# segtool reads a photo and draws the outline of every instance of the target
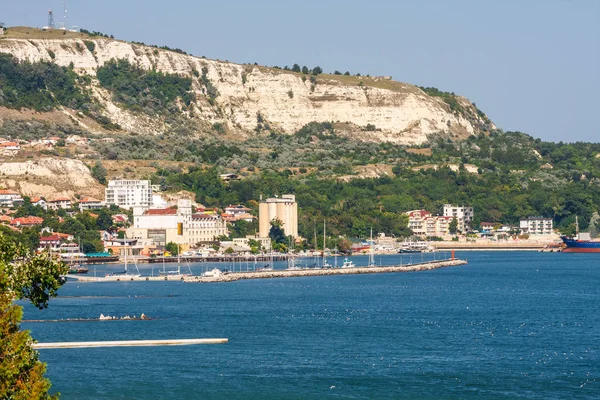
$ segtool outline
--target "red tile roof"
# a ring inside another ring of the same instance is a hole
[[[15,142],[2,142],[1,144],[0,142],[0,147],[10,147],[19,146],[19,144]]]
[[[0,194],[18,195],[19,195],[19,193],[15,191],[11,190],[0,190]]]
[[[81,203],[98,203],[102,201],[89,197],[85,197],[78,202]]]
[[[42,200],[44,200],[40,197],[34,197],[30,199],[31,203],[37,203]]]
[[[41,225],[43,222],[43,218],[39,217],[31,216],[27,217],[22,217],[13,219],[10,223],[12,225]]]
[[[60,241],[61,239],[62,238],[57,235],[51,235],[53,236],[42,237],[40,238],[40,242],[51,242]]]

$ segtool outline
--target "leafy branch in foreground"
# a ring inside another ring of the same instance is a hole
[[[50,395],[48,392],[52,384],[44,375],[46,368],[45,364],[39,361],[38,354],[32,347],[34,341],[27,331],[19,330],[23,312],[21,307],[14,303],[15,300],[28,299],[35,306],[42,309],[47,307],[49,299],[55,296],[62,283],[61,275],[66,273],[68,268],[65,264],[53,258],[47,253],[32,256],[25,247],[12,241],[0,233],[0,399],[47,399],[58,398],[58,395]]]

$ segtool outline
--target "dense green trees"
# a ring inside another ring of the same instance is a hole
[[[0,105],[10,108],[28,108],[40,111],[49,111],[60,105],[76,109],[83,109],[85,104],[90,102],[90,98],[81,91],[77,83],[81,79],[71,68],[61,67],[51,62],[38,62],[34,63],[24,62],[19,62],[9,54],[0,54]]]
[[[57,261],[46,254],[34,256],[24,247],[11,240],[0,233],[0,399],[46,399],[55,398],[48,393],[51,386],[49,380],[44,377],[45,369],[45,364],[39,361],[38,354],[32,347],[33,340],[27,331],[20,330],[20,323],[22,316],[22,308],[14,303],[15,300],[27,299],[35,306],[41,309],[47,307],[49,299],[55,295],[62,282],[60,275],[67,273],[68,267],[63,263]]]
[[[114,100],[133,110],[144,112],[151,115],[165,112],[168,106],[179,98],[188,106],[194,99],[191,89],[192,79],[170,74],[166,74],[152,70],[148,71],[133,65],[125,59],[110,60],[97,70],[97,77],[101,85],[113,92]]]

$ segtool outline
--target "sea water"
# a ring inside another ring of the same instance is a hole
[[[516,399],[600,399],[600,255],[524,252],[462,252],[456,256],[468,259],[469,265],[422,272],[270,279],[204,284],[173,282],[66,283],[46,310],[39,311],[26,304],[24,319],[62,321],[75,318],[96,318],[101,314],[119,317],[144,314],[152,320],[53,322],[30,322],[21,324],[40,342],[194,338],[229,338],[229,344],[158,347],[60,349],[40,350],[40,359],[47,363],[47,375],[63,399],[370,399]],[[377,257],[377,264],[399,264],[401,255]],[[162,265],[143,266],[142,274],[157,274]],[[192,264],[195,273],[216,265]],[[98,266],[97,275],[118,267]],[[367,263],[367,257],[353,259],[359,265]],[[410,255],[413,262],[420,261],[421,255]]]

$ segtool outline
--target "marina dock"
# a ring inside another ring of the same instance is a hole
[[[411,264],[390,266],[373,266],[371,267],[363,266],[348,268],[318,268],[296,269],[268,270],[262,270],[238,272],[224,272],[216,276],[198,276],[189,274],[156,276],[146,276],[124,275],[121,277],[112,277],[109,279],[102,277],[97,277],[82,275],[66,275],[67,279],[71,281],[84,282],[114,282],[137,281],[172,281],[195,282],[200,283],[207,282],[229,282],[247,279],[258,279],[315,276],[389,273],[421,271],[467,264],[466,260],[454,259],[450,259]]]

